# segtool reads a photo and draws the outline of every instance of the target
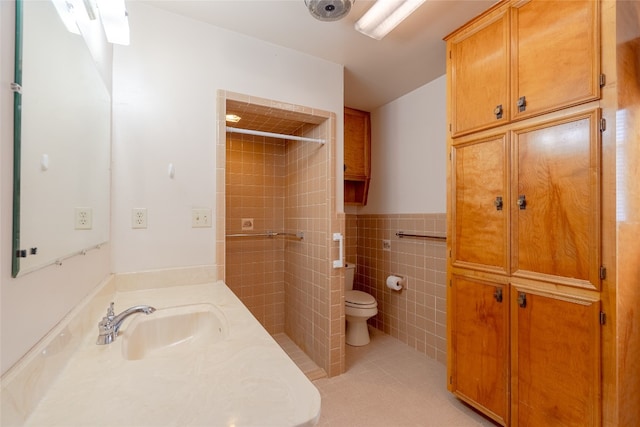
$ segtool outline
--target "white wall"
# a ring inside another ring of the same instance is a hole
[[[3,373],[10,367],[56,324],[110,272],[110,251],[108,247],[68,260],[61,266],[52,266],[16,279],[11,278],[12,205],[13,179],[13,94],[10,89],[10,84],[13,80],[15,18],[14,3],[9,1],[0,1],[0,178],[0,196],[1,200],[0,217],[0,345],[1,369]]]
[[[357,209],[357,214],[439,213],[444,213],[446,208],[446,77],[445,75],[371,112],[372,133],[371,156],[371,178],[367,206]]]
[[[191,208],[196,207],[212,207],[215,219],[216,163],[216,91],[220,89],[336,112],[338,119],[337,134],[338,148],[342,146],[343,71],[341,66],[160,10],[137,2],[128,2],[131,31],[131,45],[126,47],[116,46],[114,53],[114,113],[112,227],[114,273],[171,267],[215,264],[215,228],[191,228]],[[148,208],[148,229],[131,229],[131,210],[137,207]],[[175,179],[170,179],[166,170],[171,162],[175,167]]]

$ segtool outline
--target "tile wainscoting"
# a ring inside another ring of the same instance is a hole
[[[442,363],[446,364],[446,243],[419,238],[396,237],[398,231],[413,234],[446,236],[446,213],[438,214],[388,214],[360,215],[350,214],[346,216],[346,253],[348,261],[357,263],[354,288],[370,293],[378,301],[378,314],[369,320],[370,325],[398,339],[413,348]],[[407,286],[401,291],[393,291],[386,287],[386,277],[392,274],[400,275],[408,278]],[[389,240],[391,244],[390,250],[383,250],[383,240]]]

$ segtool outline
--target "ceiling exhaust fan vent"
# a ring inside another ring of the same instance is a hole
[[[352,5],[355,0],[305,0],[305,3],[312,16],[321,21],[337,21],[349,14]]]

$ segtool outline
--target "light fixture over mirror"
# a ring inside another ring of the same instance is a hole
[[[51,0],[57,11],[67,30],[75,34],[80,34],[83,27],[83,22],[98,20],[100,21],[107,39],[110,43],[124,45],[130,45],[130,38],[128,18],[126,9],[125,0]]]

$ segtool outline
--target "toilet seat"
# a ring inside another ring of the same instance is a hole
[[[377,307],[377,303],[374,297],[366,292],[354,290],[350,290],[345,292],[345,303],[347,307],[366,309],[367,308],[373,308]]]

